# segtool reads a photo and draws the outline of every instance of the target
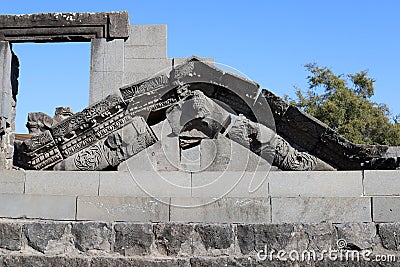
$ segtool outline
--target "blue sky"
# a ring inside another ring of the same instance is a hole
[[[45,12],[84,12],[129,10],[131,24],[168,24],[168,57],[186,57],[192,55],[207,57],[214,57],[216,61],[236,68],[261,85],[281,96],[285,95],[294,96],[294,85],[307,90],[306,73],[303,65],[315,61],[321,66],[331,67],[336,73],[352,73],[368,69],[370,76],[376,79],[375,101],[388,104],[394,114],[400,113],[399,99],[400,93],[398,79],[400,72],[400,1],[339,0],[331,1],[218,1],[214,0],[192,1],[147,1],[128,0],[96,1],[0,0],[0,13],[7,14],[40,13]],[[25,125],[27,111],[43,111],[52,115],[56,106],[70,105],[77,112],[88,104],[90,45],[86,43],[69,44],[31,44],[15,45],[15,50],[21,61],[20,92],[17,108],[17,132],[26,132]]]

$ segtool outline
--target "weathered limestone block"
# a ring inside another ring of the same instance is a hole
[[[119,253],[125,256],[138,255],[146,255],[150,254],[150,249],[154,239],[153,232],[153,228],[152,224],[145,224],[123,223],[117,223],[114,227],[116,236],[115,239],[114,250]]]
[[[66,159],[55,166],[54,167],[55,170],[72,170],[89,171],[110,169],[115,168],[122,162],[128,159],[156,142],[157,138],[142,117],[136,117],[131,120],[131,124],[124,126],[124,128],[112,133],[106,138],[89,147],[82,150]]]
[[[43,253],[44,253],[48,250],[48,246],[50,242],[55,242],[62,243],[61,240],[66,231],[66,229],[70,225],[66,223],[39,222],[38,222],[24,225],[24,232],[26,237],[28,241],[29,246]]]
[[[16,145],[16,149],[14,157],[14,164],[25,169],[31,169],[36,170],[45,169],[51,167],[59,162],[63,159],[61,154],[51,134],[48,130],[44,132],[34,136],[32,138],[25,140],[21,145]]]
[[[0,248],[2,249],[6,249],[14,251],[17,251],[21,249],[22,243],[22,227],[20,224],[12,223],[0,223]]]
[[[0,15],[0,40],[16,42],[71,42],[75,41],[80,42],[85,41],[89,41],[94,38],[109,38],[116,39],[118,38],[127,39],[129,35],[129,17],[126,11],[121,12],[93,13],[48,13],[20,15]]]
[[[106,223],[98,222],[79,222],[72,225],[71,233],[75,238],[75,247],[84,252],[92,250],[99,250],[109,252],[111,251],[112,237],[112,230],[110,225]]]

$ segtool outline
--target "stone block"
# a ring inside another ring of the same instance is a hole
[[[372,222],[371,211],[371,199],[362,197],[356,198],[312,198],[304,197],[302,198],[272,198],[272,223],[311,223],[330,222],[334,223],[355,222]]]
[[[66,172],[60,171],[26,171],[26,185],[25,192],[26,194],[43,195],[48,194],[48,195],[85,196],[98,196],[99,180],[99,172],[82,171],[70,171]]]
[[[400,196],[400,170],[364,170],[364,194],[367,196]]]
[[[12,54],[9,42],[0,41],[0,117],[3,117],[9,119],[11,118],[11,114],[12,108],[11,109],[12,100],[11,70]]]
[[[75,247],[84,252],[92,250],[98,250],[107,252],[111,252],[111,245],[113,241],[112,234],[112,230],[110,225],[106,223],[98,222],[80,222],[72,224],[71,232],[74,237]]]
[[[144,171],[130,170],[132,171],[116,172],[100,172],[100,183],[99,196],[125,196],[144,197],[148,196],[161,197],[191,197],[191,174],[187,172],[171,171]]]
[[[141,59],[148,58],[167,58],[167,47],[162,45],[137,45],[133,46],[125,46],[125,59],[134,58],[143,58]]]
[[[233,197],[268,197],[268,173],[262,172],[258,172],[222,171],[218,172],[214,171],[202,171],[204,172],[192,173],[192,197],[200,197],[202,198],[213,197],[217,198],[222,196]]]
[[[166,46],[167,42],[167,24],[160,24],[158,25],[132,25],[129,30],[129,37],[126,42],[126,45],[151,45]]]
[[[163,71],[168,70],[172,67],[172,59],[161,59],[163,58],[157,59],[151,59],[143,58],[145,59],[137,58],[129,58],[125,59],[125,72],[144,73],[148,73],[152,76],[159,72]]]
[[[201,241],[206,250],[212,249],[210,250],[221,249],[227,249],[231,247],[234,243],[233,230],[232,226],[228,224],[199,224],[195,226],[195,232],[199,234]]]
[[[266,244],[269,249],[279,250],[288,248],[290,244],[292,238],[295,234],[295,228],[293,224],[258,224],[254,226],[255,251],[263,250]]]
[[[68,223],[50,222],[35,222],[33,223],[29,223],[24,225],[24,233],[27,239],[28,245],[34,249],[43,253],[50,249],[50,242],[52,246],[56,245],[60,246],[63,241],[61,240],[67,230],[67,227],[70,227]]]
[[[34,255],[8,255],[3,257],[4,266],[13,266],[36,267],[53,266],[62,267],[89,267],[90,262],[89,258],[85,257],[56,256]]]
[[[88,220],[111,221],[125,221],[142,222],[151,221],[153,222],[168,221],[169,215],[169,198],[162,198],[158,200],[148,197],[78,197],[77,202],[77,220]]]
[[[20,250],[22,246],[22,227],[20,224],[14,223],[2,222],[4,223],[0,223],[0,248],[9,250],[16,251]]]
[[[139,81],[150,77],[155,73],[143,73],[131,71],[128,71],[124,72],[123,82],[123,86],[129,85],[129,84],[138,82]]]
[[[93,71],[90,75],[90,83],[89,100],[89,104],[93,104],[103,99],[108,95],[112,94],[116,94],[120,95],[119,88],[123,84],[123,80],[124,72],[101,72]]]
[[[152,244],[154,241],[153,229],[152,224],[145,224],[123,223],[118,223],[114,225],[115,235],[114,251],[119,253],[125,256],[140,255],[149,255]]]
[[[219,199],[215,198],[171,198],[170,217],[170,221],[183,222],[194,222],[217,223],[261,223],[270,222],[270,204],[268,198],[223,198]]]
[[[162,223],[154,225],[155,242],[158,252],[163,255],[169,256],[186,255],[192,255],[192,237],[191,235],[194,228],[192,224],[170,223]]]
[[[363,192],[362,177],[362,171],[342,171],[338,172],[330,171],[302,171],[298,172],[294,171],[286,171],[284,172],[269,172],[269,189],[272,197],[357,197],[362,196]]]
[[[25,172],[24,171],[4,170],[0,170],[0,194],[23,194],[24,192],[25,176]]]
[[[100,72],[107,72],[105,71],[114,72],[124,72],[124,40],[121,39],[109,40],[102,38],[99,39],[93,39],[91,42],[91,64],[90,68],[91,72],[97,71]]]
[[[70,196],[33,195],[9,194],[0,194],[0,217],[21,218],[38,218],[43,219],[66,220],[74,220],[76,211],[76,197]]]
[[[92,258],[90,266],[103,267],[122,267],[120,266],[129,267],[143,266],[150,267],[158,267],[162,266],[169,267],[191,267],[190,262],[189,264],[189,259],[181,258],[171,258],[135,257],[96,257]]]
[[[400,220],[400,197],[373,197],[372,200],[373,220],[376,222],[399,222]]]
[[[335,225],[338,235],[338,239],[344,239],[346,242],[348,247],[354,250],[359,250],[372,249],[374,242],[375,237],[377,233],[376,231],[377,229],[375,223],[346,223],[344,224],[339,224]]]
[[[179,65],[185,63],[185,60],[186,62],[187,58],[173,58],[173,65],[174,67]],[[215,59],[213,58],[198,58],[202,61],[206,61],[205,62],[213,64],[215,61]]]
[[[400,223],[396,222],[397,223],[382,223],[378,225],[378,230],[379,236],[382,242],[382,244],[384,248],[389,250],[400,251],[400,237],[398,233],[400,233]]]

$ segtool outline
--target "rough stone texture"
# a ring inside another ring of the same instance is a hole
[[[128,39],[128,34],[129,18],[127,12],[114,12],[98,13],[48,13],[20,15],[0,15],[0,40],[4,41],[21,42],[54,42],[89,41],[94,38],[117,38]]]
[[[200,236],[202,242],[206,250],[211,249],[226,249],[230,247],[233,243],[233,228],[229,225],[209,225],[211,224],[204,225],[200,224],[195,226],[195,230]]]
[[[5,194],[0,194],[0,217],[17,218],[23,217],[28,218],[54,219],[57,220],[74,220],[76,212],[76,198],[71,196],[62,196],[40,195]]]
[[[91,250],[100,250],[104,251],[109,252],[111,251],[112,237],[112,230],[110,225],[105,223],[97,222],[84,222],[80,223],[74,223],[72,226],[71,232],[75,239],[75,246],[81,251],[85,252]]]
[[[153,242],[153,228],[152,224],[142,224],[122,223],[118,223],[114,226],[115,232],[115,241],[114,250],[119,253],[125,256],[136,255],[146,255],[150,254],[150,248]]]
[[[252,224],[239,224],[236,229],[237,233],[236,234],[239,247],[242,254],[249,254],[255,251],[255,234],[254,225]]]
[[[216,222],[233,223],[231,222],[242,223],[240,222],[253,223],[270,222],[270,206],[268,198],[235,198],[223,198],[219,199],[215,198],[171,198],[170,217],[170,221],[185,222],[208,222],[206,223]]]
[[[372,222],[371,211],[371,202],[370,198],[305,198],[272,198],[272,223],[291,223],[296,222],[307,223],[330,222],[342,223],[349,222]]]
[[[337,228],[338,238],[346,240],[348,248],[355,250],[360,250],[369,249],[373,247],[374,243],[374,239],[376,235],[376,227],[374,223],[366,223],[362,224],[350,223],[340,224],[334,226]]]
[[[169,223],[165,224],[158,224],[154,225],[155,242],[158,252],[164,255],[171,256],[175,256],[190,253],[191,255],[191,249],[192,241],[191,234],[193,230],[193,226],[189,224]],[[183,246],[190,248],[189,252],[183,248]]]
[[[34,171],[26,171],[26,177],[25,194],[32,194],[64,195],[73,196],[78,195],[95,196],[98,194],[99,180],[99,172],[72,172]]]
[[[29,246],[43,253],[48,249],[48,245],[50,241],[60,242],[61,238],[65,233],[66,229],[69,225],[68,224],[58,223],[39,222],[37,223],[28,224],[24,226],[24,232],[26,237],[28,241]]]
[[[0,194],[20,194],[24,193],[25,173],[24,171],[1,170],[0,170]]]
[[[296,248],[300,251],[313,249],[317,252],[322,252],[322,250],[327,250],[337,248],[338,235],[335,227],[330,223],[315,223],[311,224],[296,224],[295,227],[296,231],[294,237],[290,246],[292,248]],[[363,223],[360,223],[360,227],[362,227]]]
[[[254,227],[254,231],[255,247],[256,251],[263,249],[266,244],[269,249],[274,249],[276,250],[285,249],[289,242],[292,236],[292,234],[295,230],[294,225],[288,224],[281,224],[277,225],[271,224],[259,224]]]
[[[77,220],[90,220],[113,221],[137,221],[142,222],[151,221],[155,222],[168,221],[169,217],[169,198],[154,199],[150,197],[78,197],[77,202]]]
[[[400,223],[382,223],[378,225],[378,230],[379,236],[382,241],[382,243],[383,247],[389,250],[391,250],[400,251]]]
[[[5,267],[15,267],[19,266],[30,267],[46,267],[50,266],[65,267],[89,267],[90,262],[88,258],[80,257],[51,256],[51,257],[46,256],[28,255],[19,256],[17,255],[4,256],[3,263]]]
[[[16,251],[20,250],[22,245],[22,227],[20,224],[10,223],[0,223],[0,248],[9,250]]]
[[[394,170],[388,170],[384,171],[382,170],[378,171],[372,170],[366,170],[364,173],[364,194],[368,196],[400,196],[400,176],[397,175],[398,171]]]
[[[372,202],[373,218],[375,222],[399,222],[400,220],[400,198],[398,197],[374,197],[373,199],[372,197]]]
[[[362,175],[362,171],[357,171],[345,172],[347,171],[335,172],[320,171],[316,172],[270,172],[268,176],[270,195],[273,197],[357,197],[362,196],[363,192]]]
[[[111,257],[113,258],[102,257],[97,258],[93,258],[91,261],[91,266],[102,267],[118,267],[122,266],[131,267],[141,266],[152,267],[159,267],[163,266],[168,267],[190,267],[189,259],[159,258],[119,258]]]

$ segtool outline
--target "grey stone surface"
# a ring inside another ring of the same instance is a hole
[[[233,235],[233,228],[229,225],[221,225],[203,224],[199,224],[195,226],[195,231],[199,234],[203,244],[206,250],[211,249],[226,249],[230,247],[234,242]]]
[[[365,170],[364,173],[364,194],[367,196],[400,196],[400,172],[397,170]]]
[[[351,249],[362,250],[367,249],[371,249],[374,245],[374,239],[377,233],[376,225],[373,223],[362,223],[364,224],[356,223],[347,223],[345,224],[339,224],[334,226],[337,228],[338,238],[346,240],[347,246]]]
[[[163,258],[152,258],[126,257],[122,258],[112,257],[96,257],[91,260],[91,266],[102,267],[122,267],[120,266],[129,267],[143,266],[150,267],[159,267],[163,266],[168,267],[190,267],[189,259]]]
[[[153,228],[152,224],[144,224],[122,223],[118,223],[114,225],[115,233],[115,239],[114,250],[119,253],[125,256],[136,255],[146,255],[150,254],[150,249],[152,244],[154,240],[153,232]]]
[[[239,246],[240,252],[243,254],[249,254],[255,251],[255,234],[254,225],[252,224],[238,224],[236,228],[237,241]]]
[[[294,237],[289,245],[290,248],[295,248],[299,251],[308,250],[313,250],[317,252],[322,252],[323,250],[336,249],[337,245],[338,238],[337,231],[333,224],[324,222],[324,223],[298,224],[295,225],[295,231],[292,236]]]
[[[294,225],[288,224],[258,224],[254,226],[254,231],[255,247],[256,251],[263,250],[266,244],[269,249],[273,249],[278,250],[285,249],[289,243],[295,231]]]
[[[168,221],[169,217],[169,198],[159,198],[164,202],[148,197],[78,197],[77,202],[77,220],[89,220],[112,221],[138,221],[142,222],[149,221],[155,222]]]
[[[24,171],[6,170],[0,170],[0,194],[20,194],[24,193],[25,173]]]
[[[28,241],[28,245],[37,250],[43,253],[48,249],[48,245],[50,241],[61,242],[60,240],[65,233],[68,226],[69,228],[69,224],[65,223],[40,222],[39,222],[24,225],[24,233]]]
[[[132,45],[130,46],[125,46],[125,59],[132,58],[167,58],[167,49],[166,45]]]
[[[158,252],[164,255],[170,256],[174,256],[181,255],[187,253],[191,254],[192,250],[192,239],[191,234],[193,230],[193,225],[189,224],[171,223],[155,224],[154,226],[155,242]],[[187,251],[187,247],[189,247],[191,251]]]
[[[134,169],[129,169],[132,171],[114,172],[104,172],[100,173],[100,183],[99,196],[122,196],[149,197],[153,196],[158,197],[191,197],[191,174],[187,172],[169,171],[138,171]]]
[[[362,197],[356,198],[305,198],[272,198],[272,223],[309,223],[332,222],[338,223],[351,222],[372,222],[371,211],[371,199]]]
[[[133,58],[129,58],[125,59],[125,72],[145,73],[149,74],[148,77],[153,75],[161,71],[166,70],[167,70],[172,67],[172,59],[166,59],[168,58],[163,59]],[[124,82],[127,83],[132,83],[125,80]]]
[[[111,226],[109,224],[100,222],[80,222],[72,224],[71,232],[75,239],[75,247],[81,251],[85,252],[89,250],[99,250],[109,252],[111,251],[111,244],[113,243]]]
[[[400,197],[373,197],[372,200],[373,220],[376,222],[399,222],[400,220]]]
[[[62,196],[40,195],[5,194],[0,194],[0,217],[21,218],[20,217],[62,220],[74,220],[76,211],[76,198],[72,196]]]
[[[213,197],[217,198],[222,196],[231,197],[268,197],[268,172],[261,172],[225,171],[205,171],[192,174],[192,197],[200,197],[202,198]]]
[[[0,117],[5,117],[3,118],[11,119],[11,115],[12,107],[11,109],[12,97],[12,91],[11,78],[10,80],[11,74],[11,66],[12,54],[9,42],[0,41],[0,65],[1,69],[0,74]]]
[[[187,59],[188,58],[173,58],[174,67],[175,66],[177,66],[184,63]],[[198,58],[201,59],[201,60],[206,62],[212,64],[215,62],[215,59],[212,57],[208,57],[210,58]]]
[[[21,249],[22,245],[22,226],[21,224],[13,223],[6,223],[2,222],[4,223],[0,223],[0,247],[1,249],[5,249],[13,251],[17,251]]]
[[[98,196],[99,180],[99,172],[93,172],[85,171],[87,172],[70,171],[66,172],[58,171],[26,171],[26,185],[25,192],[26,194],[57,195],[78,196],[76,195],[85,196]]]
[[[19,266],[30,267],[45,267],[49,266],[66,267],[90,267],[90,262],[89,258],[81,257],[52,256],[32,255],[8,255],[3,257],[3,261],[4,267],[15,267]]]
[[[362,196],[363,192],[362,177],[362,171],[343,171],[339,172],[323,171],[306,172],[304,171],[299,172],[291,171],[286,172],[270,172],[268,177],[269,179],[269,183],[270,195],[273,197],[357,197]]]
[[[239,223],[251,223],[270,222],[270,206],[268,198],[223,198],[219,199],[215,198],[171,198],[170,217],[170,221],[185,222],[205,222],[209,223],[213,222],[224,223],[230,223],[234,222]]]
[[[133,83],[137,82],[144,79],[148,78],[154,74],[155,73],[148,73],[140,72],[140,70],[136,71],[125,71],[123,77],[123,84],[124,86]]]
[[[16,42],[54,42],[89,41],[93,38],[120,38],[124,39],[128,38],[128,31],[129,21],[128,12],[124,12],[90,13],[47,13],[37,14],[15,15],[0,15],[0,40]]]
[[[99,72],[93,71],[90,75],[90,83],[89,100],[89,104],[92,104],[102,99],[108,95],[114,93],[118,93],[118,89],[123,83],[124,72],[121,71],[117,72]]]
[[[382,242],[383,247],[389,250],[393,250],[400,251],[400,234],[399,236],[400,230],[400,222],[395,222],[397,223],[382,223],[378,225],[378,230],[379,236]]]
[[[129,37],[126,42],[126,46],[140,46],[144,45],[148,46],[149,45],[166,46],[167,38],[167,24],[159,24],[157,25],[134,25],[130,26],[129,33]]]

